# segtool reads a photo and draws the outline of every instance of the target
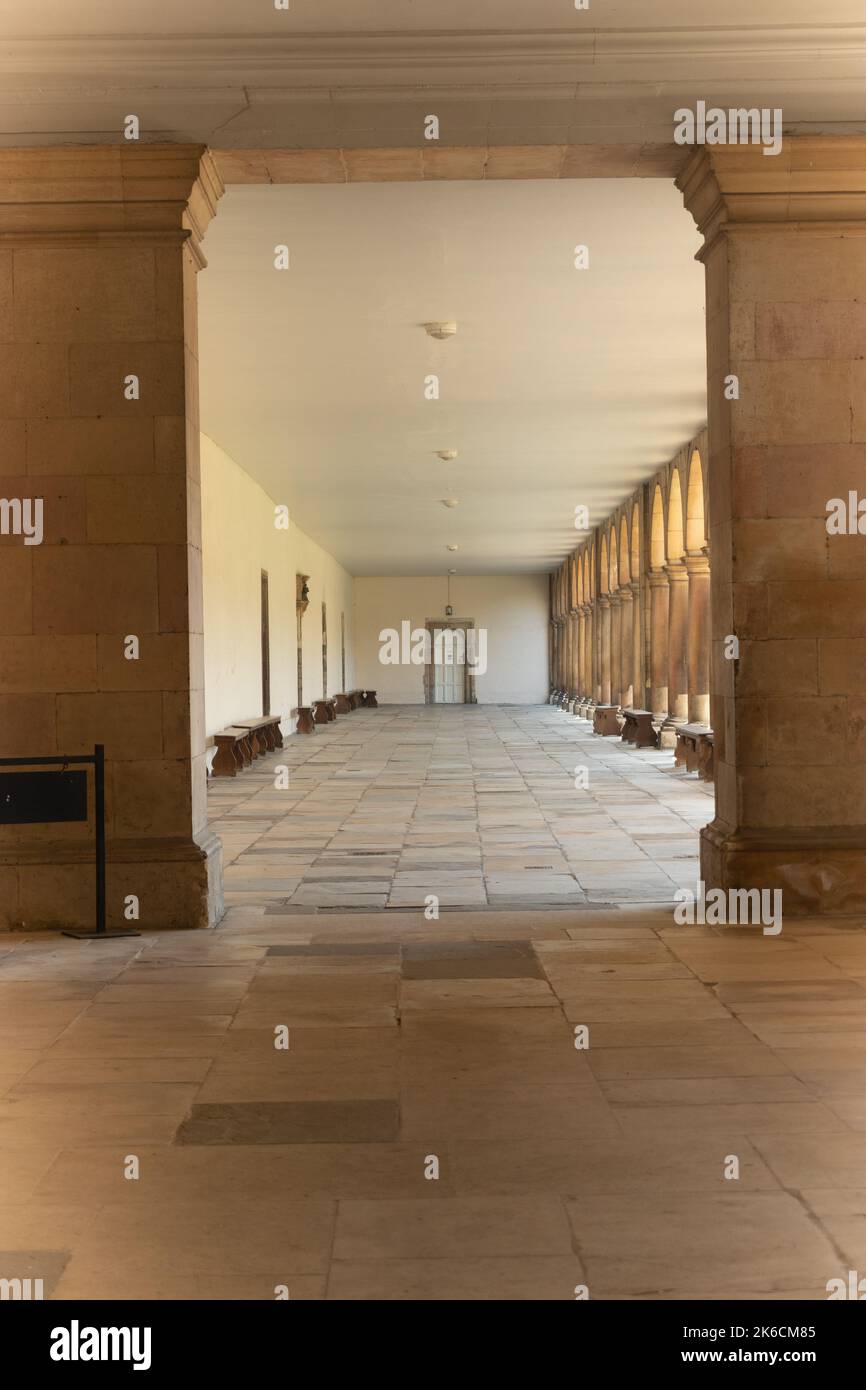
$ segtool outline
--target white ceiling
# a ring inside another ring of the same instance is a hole
[[[586,504],[594,524],[703,426],[706,411],[703,270],[693,257],[701,241],[674,185],[664,180],[612,180],[245,187],[227,191],[204,244],[210,267],[199,277],[203,430],[290,510],[297,524],[357,575],[440,573],[451,565],[466,574],[549,569],[575,546],[574,508]],[[431,341],[420,324],[452,318],[461,325],[456,339]],[[441,377],[441,401],[424,401],[423,378],[434,371]],[[273,247],[290,246],[291,270],[273,269]],[[573,269],[575,244],[590,246],[590,270]],[[445,465],[433,455],[446,447],[460,450],[457,462]],[[446,496],[460,499],[455,511],[441,505]]]

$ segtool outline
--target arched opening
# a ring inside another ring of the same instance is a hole
[[[650,553],[650,563],[652,569],[657,570],[664,568],[665,558],[664,506],[661,486],[657,484],[654,492],[651,522]]]
[[[635,502],[632,510],[631,529],[631,579],[636,582],[640,576],[640,515],[639,504]]]
[[[601,540],[599,584],[601,594],[607,594],[609,591],[609,562],[607,540],[606,535],[603,534]]]
[[[687,492],[686,523],[686,550],[691,553],[699,551],[705,546],[707,538],[705,525],[704,486],[701,456],[696,448],[692,454],[690,462]]]
[[[628,584],[631,579],[628,537],[628,531],[625,516],[622,517],[620,527],[619,552],[619,584]]]
[[[669,562],[678,560],[683,556],[684,547],[682,493],[680,482],[679,470],[675,467],[672,471],[668,502],[667,541],[667,558]]]

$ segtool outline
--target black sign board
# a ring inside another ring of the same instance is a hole
[[[74,822],[86,821],[88,817],[87,802],[87,772],[65,770],[56,772],[30,772],[0,773],[0,824],[20,824]]]

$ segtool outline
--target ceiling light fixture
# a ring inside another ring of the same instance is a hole
[[[446,450],[436,451],[436,456],[443,461],[454,461],[458,456],[458,451],[455,449],[448,449]]]
[[[456,544],[448,544],[447,548],[449,552],[456,552],[460,547]]]
[[[456,508],[459,504],[458,499],[452,498],[441,499],[444,506],[451,509]]]
[[[451,321],[449,322],[430,322],[424,324],[425,330],[429,336],[438,340],[444,340],[456,334],[458,329],[458,323]]]

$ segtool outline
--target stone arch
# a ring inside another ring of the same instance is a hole
[[[653,498],[651,520],[650,551],[650,567],[654,570],[659,570],[663,568],[665,561],[665,544],[664,503],[661,485],[657,483],[655,487]]]
[[[609,590],[609,573],[608,566],[609,562],[607,540],[606,534],[602,533],[601,540],[600,559],[599,582],[599,589],[601,594],[607,594]]]
[[[608,588],[609,592],[615,592],[619,587],[619,564],[616,525],[614,519],[610,527],[610,546],[609,555]]]
[[[707,542],[706,529],[704,483],[702,461],[699,449],[695,448],[691,455],[688,478],[686,512],[685,548],[691,554],[703,549]]]
[[[680,560],[685,550],[684,538],[682,492],[679,468],[675,466],[672,470],[668,498],[668,510],[666,532],[666,552],[668,561]]]
[[[620,524],[619,549],[619,578],[620,584],[627,584],[631,581],[630,556],[630,550],[628,542],[628,528],[625,514],[623,514]]]
[[[632,581],[637,582],[641,574],[640,555],[640,512],[639,503],[635,501],[632,508],[631,527],[630,567]]]

